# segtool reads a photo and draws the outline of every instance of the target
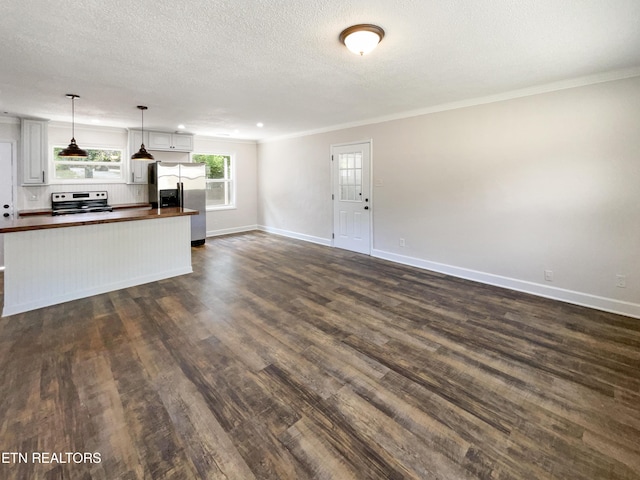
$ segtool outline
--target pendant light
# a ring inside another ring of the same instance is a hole
[[[142,126],[141,130],[142,134],[142,141],[140,149],[138,152],[132,155],[131,159],[136,160],[154,160],[154,158],[146,149],[144,143],[144,123],[143,118],[144,110],[149,109],[145,106],[137,106],[138,110],[140,108],[142,120],[141,124]]]
[[[58,155],[60,157],[68,157],[83,158],[88,156],[87,150],[80,149],[76,143],[75,136],[75,118],[74,102],[76,98],[81,98],[77,95],[73,94],[66,94],[66,97],[71,99],[72,103],[72,138],[70,143],[68,147],[61,151]]]
[[[385,33],[381,27],[370,24],[359,24],[347,28],[341,32],[339,39],[350,51],[358,55],[362,56],[371,52],[384,37]]]

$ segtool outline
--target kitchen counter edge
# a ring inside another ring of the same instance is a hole
[[[86,213],[72,215],[50,216],[45,216],[41,215],[24,217],[10,220],[5,223],[0,222],[0,234],[27,231],[80,226],[98,224],[156,219],[180,216],[194,215],[198,214],[198,210],[176,207],[170,207],[168,208],[158,208],[126,209],[110,212]]]

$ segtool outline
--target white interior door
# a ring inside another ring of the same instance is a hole
[[[371,211],[370,190],[370,142],[356,144],[336,146],[332,147],[333,193],[334,213],[334,246],[361,253],[370,254],[371,249],[370,238]]]
[[[7,219],[10,219],[13,214],[13,153],[12,144],[7,142],[0,142],[0,221]]]
[[[14,188],[13,183],[14,171],[13,144],[6,142],[0,142],[0,224],[13,218],[14,209],[13,198],[14,194],[13,192]],[[4,268],[5,263],[4,258],[4,236],[0,233],[0,267]]]

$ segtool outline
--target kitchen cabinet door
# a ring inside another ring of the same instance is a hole
[[[148,184],[148,165],[154,161],[138,160],[130,160],[131,164],[131,174],[130,183],[137,184]]]
[[[193,149],[193,136],[185,134],[173,134],[172,136],[174,149],[177,151],[191,152]]]
[[[21,124],[21,176],[23,185],[43,185],[47,183],[48,165],[48,121],[22,119]]]
[[[175,134],[164,132],[159,132],[149,131],[149,143],[147,147],[149,150],[170,151],[191,152],[193,149],[193,135],[187,134]]]
[[[172,150],[172,133],[156,132],[149,132],[149,144],[148,148],[154,150]]]
[[[142,132],[137,130],[129,130],[129,173],[128,183],[137,184],[148,184],[148,164],[153,161],[138,160],[134,160],[130,158],[133,154],[139,151],[141,144],[144,143],[147,150],[149,149],[148,143],[149,141],[149,132],[145,131],[143,136]]]

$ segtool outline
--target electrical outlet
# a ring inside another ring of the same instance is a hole
[[[553,275],[554,275],[552,270],[545,270],[544,273],[544,277],[545,281],[552,282],[553,280]]]
[[[400,238],[399,241],[399,246],[401,247],[405,247],[405,240],[404,238]]]
[[[617,275],[616,276],[616,287],[621,288],[626,288],[626,276],[624,275],[619,274]]]

